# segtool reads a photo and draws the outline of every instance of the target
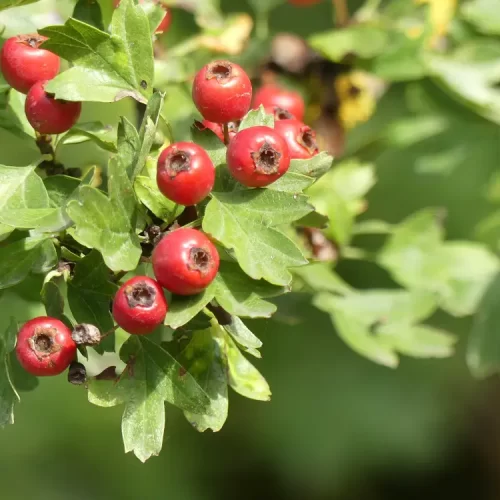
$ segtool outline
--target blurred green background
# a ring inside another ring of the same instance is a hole
[[[264,342],[263,359],[255,364],[269,381],[273,394],[272,403],[250,401],[231,393],[229,419],[222,432],[197,434],[174,407],[168,408],[164,447],[161,456],[142,465],[134,456],[124,454],[120,431],[121,408],[102,409],[88,404],[85,388],[69,386],[64,377],[42,380],[38,390],[25,394],[16,412],[16,424],[0,431],[0,457],[1,499],[74,500],[127,498],[148,499],[335,499],[494,499],[500,497],[500,386],[495,379],[481,384],[473,382],[465,366],[464,351],[471,320],[456,320],[440,312],[432,322],[457,334],[460,340],[456,355],[450,360],[413,360],[404,358],[396,371],[380,367],[355,354],[339,340],[327,315],[312,307],[310,295],[295,294],[279,299],[280,315],[273,320],[248,322],[250,327]],[[476,224],[493,209],[485,195],[489,180],[500,162],[500,128],[460,106],[428,79],[406,84],[395,84],[382,100],[374,117],[349,135],[348,145],[391,130],[391,125],[402,119],[411,121],[427,108],[447,118],[446,133],[419,142],[390,140],[361,151],[360,157],[376,163],[378,182],[369,195],[369,218],[397,222],[419,208],[436,205],[448,209],[446,225],[449,238],[474,239]],[[331,28],[331,4],[327,1],[310,9],[278,8],[271,17],[271,31],[285,30],[303,35]],[[45,312],[39,307],[35,283],[29,282],[0,294],[0,328],[5,328],[11,314],[20,321]],[[359,261],[341,262],[339,272],[347,281],[360,288],[394,286],[386,273],[373,265]],[[0,164],[26,165],[37,156],[15,137],[0,131]],[[83,119],[115,123],[121,114],[133,115],[134,105],[124,101],[113,105],[85,105]],[[73,167],[105,163],[105,154],[87,143],[64,151]],[[178,14],[165,43],[193,25],[189,16]],[[1,24],[16,17],[21,27],[22,14],[39,8],[32,5],[0,17]],[[225,11],[248,10],[241,0],[223,0]],[[63,16],[71,12],[71,2],[57,0]],[[181,105],[173,93],[166,106],[178,109]],[[8,35],[19,32],[15,22],[7,26]]]

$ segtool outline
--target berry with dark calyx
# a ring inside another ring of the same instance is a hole
[[[261,87],[255,94],[252,107],[257,108],[262,105],[266,108],[271,108],[276,107],[281,108],[289,112],[298,120],[303,120],[305,112],[305,106],[303,98],[298,92],[290,90],[271,84],[268,84]]]
[[[131,334],[144,335],[150,333],[163,323],[168,307],[163,290],[156,281],[146,276],[137,276],[130,279],[121,286],[114,298],[112,310],[115,321],[121,328]]]
[[[249,187],[263,187],[269,185],[286,173],[290,164],[290,156],[286,141],[273,129],[263,126],[257,126],[241,130],[229,144],[227,151],[227,163],[232,176],[242,184]]]
[[[216,248],[205,234],[195,229],[187,228],[179,228],[165,235],[153,252],[152,261],[155,277],[162,286],[174,294],[183,295],[193,295],[201,292],[215,279],[219,266],[219,256]]]
[[[69,367],[68,374],[68,382],[75,385],[81,385],[85,383],[87,379],[85,366],[81,363],[77,362],[72,362]]]
[[[203,148],[192,142],[179,142],[171,145],[160,154],[157,164],[157,182],[159,190],[169,199],[181,205],[194,205],[202,201],[212,190],[215,180],[215,168],[209,156]]]
[[[219,60],[210,63],[202,68],[195,76],[192,91],[193,100],[198,110],[206,120],[217,123],[226,123],[241,120],[249,110],[252,97],[252,87],[250,79],[244,70],[238,65],[226,60]]]
[[[99,344],[101,340],[101,332],[96,326],[89,324],[82,323],[75,326],[72,332],[72,338],[74,342],[78,345],[91,346]]]
[[[75,358],[77,349],[76,345],[71,336],[71,330],[63,323],[59,319],[44,316],[35,318],[25,323],[19,331],[16,346],[16,355],[22,367],[28,372],[37,376],[48,376],[57,375],[63,372]]]
[[[308,126],[297,120],[291,119],[289,120],[275,121],[275,131],[285,139],[288,145],[291,159],[308,159],[318,154],[319,150],[316,141],[316,132]]]
[[[34,129],[41,134],[59,134],[67,131],[73,127],[79,118],[81,111],[81,103],[56,99],[50,94],[46,92],[44,88],[46,81],[40,81],[33,85],[28,93],[25,104],[25,111],[27,119]]]
[[[224,143],[224,138],[223,125],[218,123],[211,122],[205,119],[201,122],[195,120],[195,126],[201,131],[208,129],[215,133],[220,140]],[[230,122],[227,124],[228,128],[229,138],[232,139],[236,134],[238,130],[238,122]]]
[[[55,54],[47,50],[40,48],[40,46],[47,38],[37,34],[29,34],[27,35],[20,35],[9,38],[4,44],[1,51],[0,62],[3,75],[5,79],[12,87],[18,91],[26,94],[34,84],[39,81],[52,79],[58,74],[60,66],[60,58]]]
[[[266,107],[265,110],[266,114],[270,114],[274,116],[275,121],[290,119],[295,119],[294,115],[292,114],[287,110],[283,108],[281,108],[277,106],[272,106],[274,107]]]

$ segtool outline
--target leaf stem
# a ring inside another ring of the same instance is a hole
[[[341,27],[346,25],[349,21],[349,13],[346,0],[332,0],[332,2],[334,13],[334,18],[336,26]]]
[[[55,175],[64,173],[64,166],[56,161],[56,156],[52,141],[52,137],[49,135],[41,135],[37,133],[35,141],[38,148],[44,160],[39,164],[39,167],[46,171],[47,176]]]
[[[224,142],[226,146],[229,144],[230,140],[229,132],[229,128],[228,123],[227,123],[222,124],[222,125],[224,137]]]
[[[197,218],[197,219],[193,221],[182,226],[180,227],[185,228],[194,228],[198,227],[202,225],[203,218]]]

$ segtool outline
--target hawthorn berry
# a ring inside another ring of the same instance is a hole
[[[215,168],[210,158],[205,150],[197,144],[190,142],[179,142],[171,145],[160,153],[157,163],[157,185],[162,194],[171,200],[182,205],[195,205],[204,199],[212,190],[215,180]]]
[[[254,96],[253,107],[258,108],[261,104],[266,108],[270,108],[277,107],[287,111],[294,117],[299,120],[303,120],[305,111],[305,106],[303,98],[298,92],[282,88],[272,84],[268,84],[261,87]]]
[[[124,283],[115,295],[112,308],[113,316],[117,324],[124,330],[131,334],[143,335],[151,333],[155,328],[162,324],[167,312],[168,307],[163,290],[156,281],[146,276],[135,276]]]
[[[42,80],[50,80],[56,76],[60,67],[60,58],[55,54],[47,50],[40,48],[40,46],[47,38],[37,34],[29,34],[27,35],[20,35],[9,38],[4,44],[1,51],[0,62],[2,72],[5,79],[13,88],[22,93],[26,94],[35,83]]]
[[[291,159],[308,159],[320,152],[316,142],[316,134],[314,130],[300,121],[293,119],[275,121],[275,131],[279,134],[286,140],[289,150]]]
[[[286,173],[290,164],[290,155],[286,141],[273,129],[263,126],[256,126],[239,131],[229,145],[227,151],[227,163],[230,171],[234,178],[244,185],[250,187],[263,187],[270,184]]]
[[[172,21],[172,14],[170,9],[161,1],[156,1],[166,12],[164,17],[156,29],[154,33],[159,34],[165,32],[169,29]],[[113,4],[116,9],[120,5],[121,0],[114,0]],[[139,4],[143,4],[145,0],[139,0]]]
[[[193,295],[201,292],[215,279],[219,266],[219,256],[216,248],[204,233],[192,228],[179,228],[169,233],[159,242],[154,251],[152,257],[153,270],[156,278],[163,287],[175,294],[182,295]]]
[[[224,143],[224,138],[223,125],[218,123],[211,122],[205,119],[201,122],[196,122],[195,124],[199,130],[203,130],[208,129],[215,133],[220,140]],[[228,126],[229,137],[230,141],[236,134],[238,129],[238,122],[230,122],[226,125]]]
[[[270,114],[275,116],[274,117],[275,121],[290,119],[295,119],[294,115],[291,114],[288,110],[281,108],[277,106],[272,106],[274,107],[266,107],[265,110],[266,114]]]
[[[226,123],[241,120],[249,110],[252,96],[252,87],[250,79],[244,70],[237,64],[224,60],[219,60],[210,63],[202,68],[195,76],[192,91],[192,98],[198,110],[206,120],[217,123]]]
[[[25,104],[25,111],[27,119],[34,129],[41,134],[59,134],[68,131],[77,121],[81,112],[81,103],[56,99],[53,95],[46,92],[44,88],[47,81],[40,81],[33,85],[28,93]]]
[[[71,331],[66,325],[56,318],[41,316],[33,319],[25,323],[20,330],[17,337],[16,352],[17,357],[22,367],[28,372],[37,376],[48,376],[57,375],[66,370],[75,357],[77,348],[71,336]]]

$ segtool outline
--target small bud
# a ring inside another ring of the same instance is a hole
[[[72,338],[74,342],[78,345],[92,346],[100,343],[101,339],[101,334],[99,330],[96,326],[89,324],[82,323],[75,326],[72,333]]]
[[[86,381],[86,369],[84,365],[78,362],[72,362],[69,367],[68,376],[68,382],[75,385],[83,385]]]

